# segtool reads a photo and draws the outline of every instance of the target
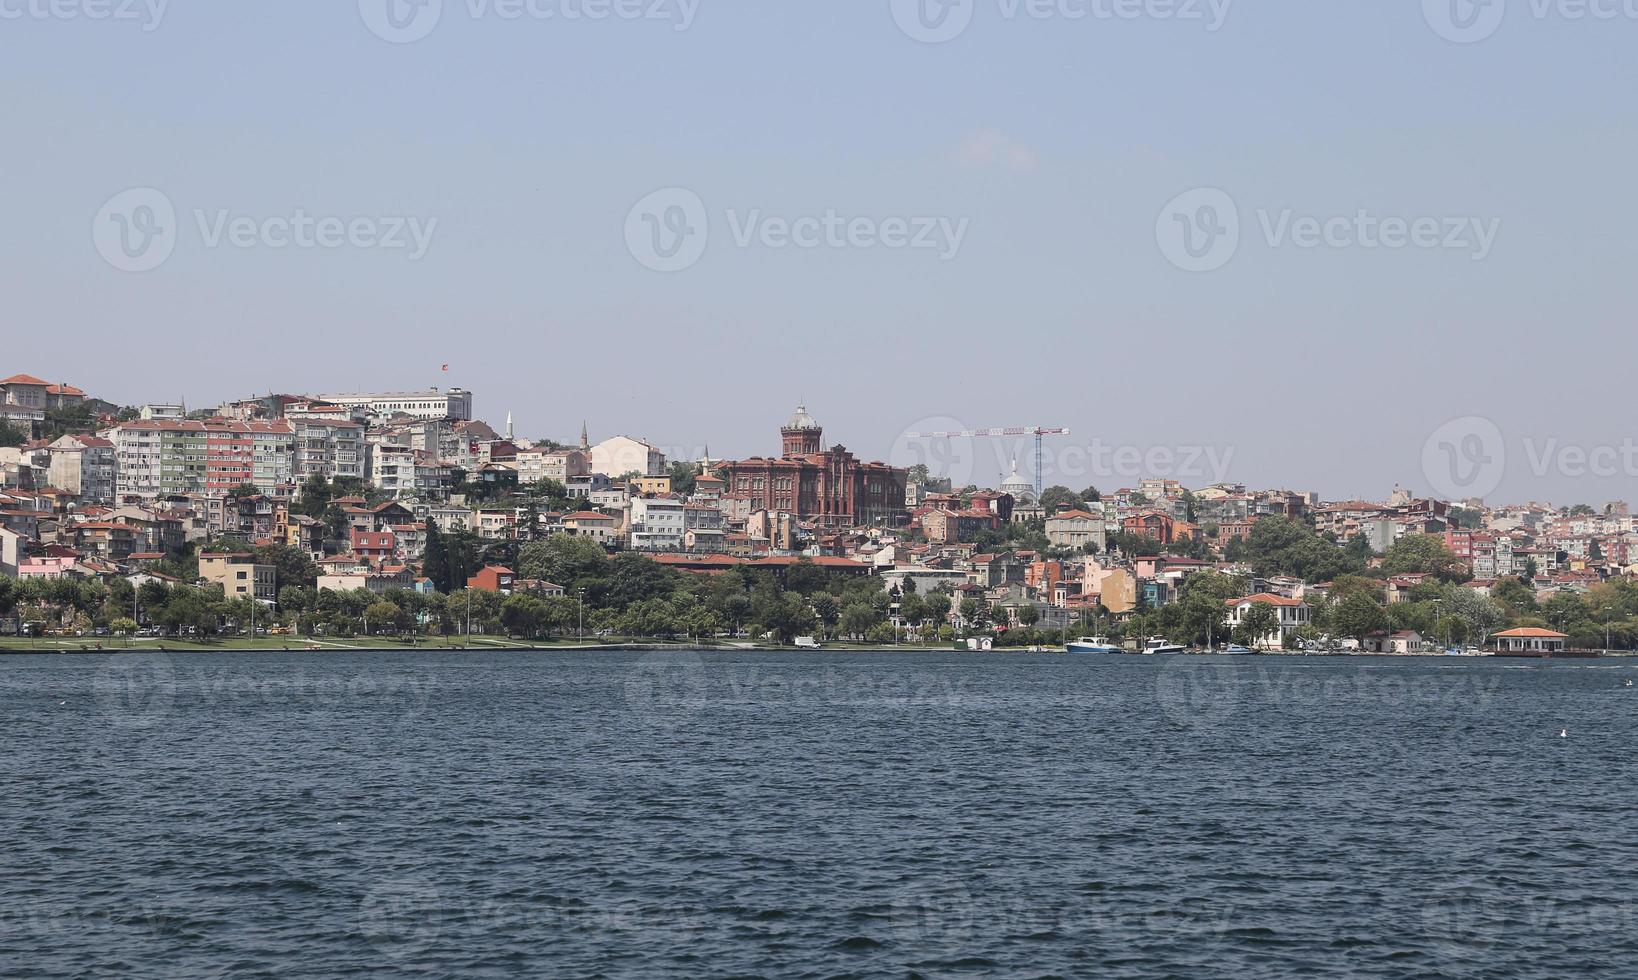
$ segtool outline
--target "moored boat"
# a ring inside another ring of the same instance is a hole
[[[1149,639],[1141,652],[1146,655],[1162,655],[1181,654],[1186,652],[1183,646],[1171,643],[1164,638],[1156,637]]]
[[[1122,652],[1120,648],[1115,645],[1106,637],[1082,637],[1065,644],[1065,651],[1071,653],[1108,654],[1117,654]]]

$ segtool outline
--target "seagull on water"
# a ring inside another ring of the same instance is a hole
[[[1567,729],[1562,729],[1558,736],[1561,738],[1567,738],[1568,736]]]

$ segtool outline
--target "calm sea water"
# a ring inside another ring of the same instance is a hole
[[[1634,844],[1637,663],[1254,658],[1233,660],[941,654],[617,654],[420,653],[1,657],[0,974],[33,977],[631,976],[792,976],[1403,977],[1422,976],[1629,977],[1638,972],[1638,844]]]

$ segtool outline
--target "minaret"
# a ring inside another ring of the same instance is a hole
[[[583,419],[580,441],[580,449],[585,450],[589,449],[589,440],[586,422]]]
[[[506,420],[506,439],[511,442],[514,438],[514,425],[512,413],[509,410]]]

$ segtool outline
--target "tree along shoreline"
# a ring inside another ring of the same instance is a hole
[[[1256,657],[1203,652],[1148,657],[1134,653],[1110,654],[1079,654],[1055,648],[998,647],[987,651],[962,650],[947,644],[913,644],[887,645],[827,643],[820,647],[738,642],[730,644],[703,645],[697,642],[543,643],[481,636],[469,644],[436,638],[417,644],[352,645],[334,640],[318,646],[304,640],[281,646],[228,641],[210,644],[147,643],[129,646],[88,646],[77,640],[73,645],[51,646],[12,646],[0,641],[0,656],[91,656],[163,654],[208,654],[291,653],[315,655],[369,652],[403,654],[426,652],[478,653],[609,653],[632,652],[823,654],[848,653],[905,653],[1010,656],[1029,655],[1038,657],[1089,659],[1128,659],[1140,662],[1166,660],[1176,656],[1247,661]],[[1437,652],[1386,654],[1342,651],[1316,652],[1272,650],[1255,656],[1303,659],[1384,660],[1428,659],[1455,661],[1574,659],[1638,659],[1638,650],[1574,651],[1550,658],[1489,653],[1467,656],[1453,656]]]

